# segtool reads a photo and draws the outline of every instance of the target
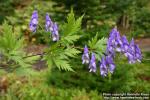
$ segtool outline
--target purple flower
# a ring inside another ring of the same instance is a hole
[[[122,36],[122,48],[121,46],[123,53],[124,51],[125,56],[127,57],[129,53],[128,51],[130,46],[129,45],[128,41],[126,37],[127,36]]]
[[[113,58],[110,56],[106,56],[106,65],[108,66],[110,73],[113,73],[115,68],[115,63],[114,65]]]
[[[52,40],[53,41],[58,41],[59,39],[58,26],[55,22],[54,24],[47,13],[46,15],[46,22],[45,26],[46,30],[47,31],[51,32]]]
[[[109,42],[107,43],[106,54],[110,55],[115,56],[115,53],[114,48]]]
[[[111,55],[115,56],[115,51],[121,52],[122,41],[121,40],[120,34],[116,28],[113,28],[111,32],[110,31],[110,35],[107,42],[107,48],[106,52],[107,54],[111,54]]]
[[[126,37],[127,36],[122,36],[122,44],[123,42],[122,46],[122,50],[125,56],[127,57],[130,64],[133,63],[135,63],[134,54],[134,50],[135,52],[134,47],[134,40],[132,39],[130,43],[129,45],[129,43]]]
[[[32,32],[36,32],[36,30],[38,23],[38,15],[37,11],[34,11],[32,14],[32,16],[30,22],[29,27]]]
[[[109,37],[115,38],[116,34],[117,31],[118,33],[117,28],[113,28],[110,33]]]
[[[123,36],[122,39],[123,43],[122,48],[124,50],[122,50],[126,57],[127,57],[130,64],[137,62],[135,61],[141,62],[142,57],[141,52],[138,46],[134,43],[134,41],[133,37],[130,43],[130,45],[128,42],[125,36]]]
[[[135,45],[133,37],[129,45],[128,52],[128,56],[127,56],[130,64],[133,63],[135,63],[136,62],[135,57]]]
[[[96,61],[95,54],[93,52],[92,55],[89,66],[90,71],[88,72],[96,72]]]
[[[101,76],[105,77],[106,75],[107,77],[108,70],[106,64],[105,58],[103,56],[100,63],[100,72]]]
[[[122,41],[120,35],[120,33],[118,32],[116,32],[115,43],[115,45],[116,51],[121,52]]]
[[[48,31],[52,32],[53,28],[52,25],[53,27],[53,23],[50,18],[48,14],[46,14],[46,19],[45,17],[46,21],[46,22],[45,26],[47,32]]]
[[[130,43],[130,49],[133,51],[135,51],[135,45],[133,37]]]
[[[88,50],[87,46],[85,44],[84,51],[84,52],[82,56],[82,64],[86,63],[87,65],[89,63],[90,59],[89,57]]]
[[[54,23],[52,27],[53,28],[52,33],[52,40],[54,41],[58,41],[59,39],[58,27],[56,23]]]
[[[142,54],[140,49],[138,45],[135,45],[135,59],[139,62],[141,62],[142,58]]]
[[[111,32],[110,33],[108,40],[109,45],[113,46],[114,47],[115,47],[116,37],[116,33],[118,32],[116,28],[113,28]]]

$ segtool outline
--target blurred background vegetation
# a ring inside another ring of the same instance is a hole
[[[0,3],[0,23],[1,23],[6,19],[10,19],[10,22],[14,25],[16,24],[27,25],[26,20],[25,22],[26,19],[28,23],[31,14],[34,9],[38,9],[40,14],[38,15],[45,14],[45,12],[47,12],[51,13],[52,18],[59,22],[63,22],[65,19],[66,14],[68,13],[71,7],[73,7],[74,11],[77,16],[81,16],[83,14],[85,15],[83,20],[83,24],[82,25],[85,30],[92,33],[94,33],[90,35],[94,35],[95,32],[101,32],[102,36],[109,32],[110,28],[114,26],[118,26],[118,27],[123,34],[125,33],[127,34],[131,33],[136,36],[150,36],[150,28],[149,30],[150,24],[149,25],[150,19],[150,1],[148,0],[125,0],[127,1],[119,0],[108,0],[110,1],[104,0],[50,0],[20,0],[1,0]],[[22,26],[23,30],[27,28]]]
[[[44,21],[46,12],[48,12],[53,21],[55,21],[60,24],[65,22],[67,14],[69,13],[71,8],[73,8],[76,16],[77,17],[84,15],[82,23],[82,28],[83,30],[78,33],[85,36],[75,44],[83,46],[86,42],[97,34],[99,38],[103,37],[107,37],[111,29],[116,25],[122,34],[126,34],[129,38],[133,37],[138,38],[146,38],[150,37],[150,0],[0,0],[0,25],[6,20],[13,26],[13,31],[20,34],[25,37],[27,41],[31,41],[28,36],[30,33],[28,27],[31,15],[34,10],[38,10],[40,24],[43,26],[39,27],[44,29]],[[1,74],[3,80],[1,84],[5,86],[0,86],[0,88],[5,88],[9,87],[6,94],[1,92],[0,99],[3,100],[20,100],[22,97],[22,100],[31,100],[31,98],[34,100],[61,100],[61,98],[65,98],[70,100],[101,100],[102,98],[101,93],[104,92],[146,92],[150,92],[150,65],[149,60],[143,59],[142,64],[137,64],[133,65],[127,64],[127,61],[123,58],[121,62],[119,56],[116,60],[117,69],[116,70],[112,77],[111,83],[107,78],[102,78],[99,73],[93,74],[88,72],[87,66],[81,65],[80,57],[81,55],[74,60],[72,60],[72,63],[76,72],[72,72],[58,71],[58,69],[52,69],[52,71],[47,74],[41,74],[35,78],[35,76],[28,77],[18,76],[11,74],[5,73]],[[42,36],[40,31],[36,39],[37,43],[44,43]],[[145,57],[150,57],[150,53],[148,52],[142,54]],[[44,77],[43,81],[41,79]]]

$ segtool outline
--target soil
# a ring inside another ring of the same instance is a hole
[[[142,51],[143,52],[150,52],[150,38],[139,38],[141,39],[136,39],[135,42],[136,43],[138,44]]]
[[[41,54],[45,51],[43,51],[46,47],[46,46],[41,44],[37,45],[33,44],[29,44],[27,47],[26,49],[25,47],[25,51],[29,53],[32,53],[33,55],[40,54]],[[40,59],[41,60],[37,61],[34,65],[33,63],[33,68],[37,70],[39,70],[43,69],[47,67],[46,64],[46,62]]]

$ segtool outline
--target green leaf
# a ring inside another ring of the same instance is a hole
[[[64,70],[69,71],[73,71],[73,68],[72,70],[70,63],[69,65],[68,61],[65,60],[67,59],[54,58],[56,59],[53,59],[54,62],[57,67],[61,70],[61,69]]]
[[[74,15],[72,8],[71,11],[68,15],[67,19],[67,23],[66,23],[62,26],[62,30],[64,31],[62,31],[64,35],[65,36],[69,34],[71,35],[72,34],[76,33],[80,30],[83,16],[79,17],[76,21]]]
[[[80,36],[78,35],[68,35],[66,36],[61,39],[61,43],[65,45],[68,44],[72,44],[80,38]]]
[[[82,53],[80,51],[74,48],[70,48],[70,47],[66,49],[65,49],[64,53],[65,55],[71,57],[75,57],[77,54]]]
[[[7,63],[8,65],[8,67],[15,69],[19,67],[24,68],[28,68],[30,67],[31,69],[32,64],[38,59],[40,58],[34,56],[32,57],[24,57],[29,55],[26,55],[26,52],[23,51],[25,50],[23,50],[25,46],[24,39],[21,37],[20,39],[14,32],[13,34],[12,27],[13,26],[7,25],[9,24],[5,21],[2,26],[2,32],[0,34],[1,34],[0,37],[0,52],[2,53],[3,57],[3,61]]]
[[[80,17],[76,20],[74,16],[73,10],[71,10],[71,11],[68,15],[67,19],[67,23],[66,23],[63,25],[62,26],[60,25],[62,29],[62,33],[61,38],[59,41],[54,44],[51,44],[50,48],[49,48],[45,50],[47,54],[46,56],[45,54],[44,60],[46,60],[49,67],[51,67],[55,66],[59,68],[60,69],[69,71],[73,71],[72,66],[68,63],[70,62],[70,58],[74,58],[76,55],[80,53],[80,51],[76,49],[71,46],[70,45],[77,41],[81,36],[76,33],[80,30],[81,26],[81,24],[83,16]]]
[[[106,49],[106,45],[107,39],[105,38],[98,39],[98,34],[96,34],[96,36],[89,41],[88,40],[88,45],[91,50],[91,52],[94,52],[96,56],[97,59],[100,60],[102,56]]]

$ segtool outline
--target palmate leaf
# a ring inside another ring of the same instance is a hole
[[[98,34],[96,34],[96,36],[89,41],[88,40],[88,44],[89,48],[93,51],[91,52],[94,52],[97,59],[100,60],[103,54],[104,52],[105,54],[106,46],[107,38],[104,38],[98,39]]]
[[[3,56],[2,60],[3,58],[3,61],[7,63],[9,68],[11,69],[11,68],[15,70],[16,68],[18,69],[20,67],[24,68],[28,68],[30,67],[31,69],[31,64],[32,64],[39,58],[34,56],[32,57],[24,57],[27,56],[23,49],[24,49],[24,39],[22,38],[18,38],[18,36],[17,36],[13,33],[12,28],[11,26],[6,23],[8,22],[4,22],[4,24],[2,26],[2,32],[0,36],[0,52],[1,52]]]
[[[82,53],[80,51],[74,48],[67,47],[69,48],[65,49],[64,54],[69,57],[74,57],[80,53]]]
[[[66,59],[56,58],[54,59],[53,60],[54,64],[61,70],[61,69],[64,70],[69,71],[73,71],[72,67]]]
[[[3,22],[5,23],[2,25],[2,35],[0,37],[0,48],[1,50],[9,52],[10,51],[23,49],[24,45],[25,46],[23,42],[24,42],[24,39],[22,38],[17,39],[19,38],[13,33],[12,28],[12,26],[8,25],[7,22]]]
[[[61,70],[72,71],[73,71],[71,64],[70,65],[69,60],[70,56],[72,58],[76,57],[76,55],[80,53],[80,51],[74,48],[68,47],[67,48],[63,50],[64,49],[60,49],[57,51],[58,50],[54,50],[53,54],[52,52],[45,56],[44,59],[45,61],[46,59],[49,68],[51,68],[52,66],[56,67],[55,66]]]
[[[74,15],[72,8],[71,11],[68,15],[67,19],[67,23],[65,23],[62,27],[62,31],[64,36],[69,35],[67,34],[71,35],[78,32],[80,30],[81,26],[81,24],[83,16],[79,17],[76,21]]]
[[[67,45],[72,44],[80,38],[80,35],[74,34],[77,33],[81,28],[81,24],[83,16],[79,17],[76,21],[74,15],[73,10],[71,10],[71,11],[68,15],[67,20],[67,24],[66,22],[63,26],[62,24],[62,36],[60,37],[62,37],[60,41],[61,41],[61,44]]]
[[[88,41],[88,45],[91,49],[95,49],[95,44],[97,43],[98,39],[97,34],[96,33],[95,37]]]
[[[80,35],[68,35],[66,36],[61,39],[61,43],[65,45],[68,44],[72,44],[80,38]]]

